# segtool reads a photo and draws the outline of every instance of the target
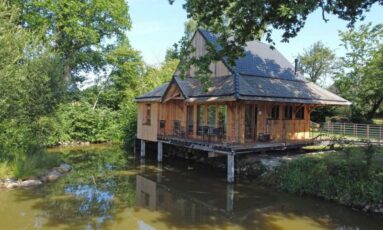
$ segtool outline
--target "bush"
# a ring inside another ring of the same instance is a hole
[[[320,156],[308,156],[299,158],[283,164],[273,172],[267,175],[266,183],[271,184],[291,193],[312,195],[324,198],[330,200],[335,200],[343,204],[352,205],[357,205],[363,203],[377,203],[383,200],[383,169],[381,162],[373,164],[373,155],[371,156],[370,161],[366,160],[362,149],[359,148],[349,152],[349,156],[345,157],[343,153],[328,154]]]
[[[60,105],[54,116],[41,119],[40,121],[43,127],[43,132],[51,133],[45,143],[46,145],[50,145],[65,141],[85,141],[94,142],[117,141],[121,141],[123,138],[123,129],[121,123],[122,117],[120,113],[104,107],[93,110],[90,103],[83,101],[74,102]]]

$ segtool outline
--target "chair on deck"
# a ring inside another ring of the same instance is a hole
[[[216,136],[218,141],[222,141],[224,134],[224,129],[223,127],[219,127],[217,128],[213,128],[212,132],[214,136]]]
[[[181,126],[181,122],[178,120],[174,120],[173,123],[173,135],[177,137],[185,137],[185,132]]]

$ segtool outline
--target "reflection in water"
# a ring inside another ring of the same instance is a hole
[[[316,199],[296,197],[264,188],[255,182],[240,181],[235,184],[227,184],[221,175],[215,176],[212,170],[200,168],[195,164],[194,170],[187,170],[187,164],[178,159],[175,164],[167,162],[156,164],[147,160],[141,164],[132,158],[127,158],[122,150],[114,147],[110,148],[94,148],[61,151],[74,168],[68,176],[55,183],[45,185],[36,189],[28,190],[0,191],[0,229],[171,229],[305,229],[380,229],[381,219],[366,216],[346,208]]]

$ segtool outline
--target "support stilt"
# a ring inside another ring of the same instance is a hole
[[[158,162],[162,162],[163,154],[163,144],[162,142],[158,142],[158,147],[157,152],[158,150],[157,157]]]
[[[234,153],[232,153],[227,155],[227,182],[229,183],[233,183],[234,181],[234,155],[235,157]]]
[[[146,145],[145,140],[141,140],[141,146],[140,155],[142,158],[145,157],[146,149],[145,145],[145,143]]]
[[[234,207],[234,185],[232,184],[227,184],[226,203],[226,211],[228,212],[232,212]]]

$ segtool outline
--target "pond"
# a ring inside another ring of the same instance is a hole
[[[147,230],[160,229],[294,229],[382,229],[383,219],[368,216],[345,207],[317,199],[305,197],[299,197],[276,191],[261,186],[255,181],[238,180],[234,185],[226,184],[224,173],[177,159],[166,159],[162,165],[148,159],[143,162],[135,158],[133,154],[127,154],[118,146],[98,145],[84,148],[56,149],[52,151],[60,152],[73,167],[73,171],[65,177],[54,183],[47,184],[33,189],[0,191],[0,229],[143,229]]]

